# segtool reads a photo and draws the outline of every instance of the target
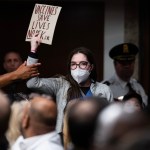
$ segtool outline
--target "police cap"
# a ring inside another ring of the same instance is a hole
[[[118,45],[117,45],[112,48],[109,53],[109,56],[113,59],[120,61],[125,61],[132,60],[130,61],[135,60],[135,57],[139,50],[136,45],[135,45],[131,43],[123,43]]]

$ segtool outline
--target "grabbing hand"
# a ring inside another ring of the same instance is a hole
[[[31,52],[36,53],[37,49],[41,42],[40,37],[38,35],[34,35],[31,40]]]
[[[39,63],[34,64],[27,66],[26,62],[23,63],[23,64],[19,66],[19,67],[15,72],[17,76],[18,79],[27,79],[31,77],[34,77],[39,75],[38,68],[38,66],[42,65]]]

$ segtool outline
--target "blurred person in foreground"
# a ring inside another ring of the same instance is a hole
[[[6,131],[8,128],[9,120],[11,112],[10,103],[8,98],[1,90],[0,92],[0,150],[7,150],[9,145],[8,141],[7,140],[5,135]]]
[[[123,103],[115,103],[111,104],[102,111],[99,115],[97,120],[97,124],[95,129],[94,136],[93,145],[91,150],[122,150],[122,148],[118,149],[118,147],[125,145],[130,140],[131,142],[131,140],[128,135],[132,135],[130,136],[135,138],[137,133],[139,136],[140,132],[141,131],[150,127],[150,123],[149,118],[145,113],[141,111],[137,111],[134,106],[133,108],[125,107]],[[126,141],[123,139],[127,136],[128,136],[127,141]]]
[[[21,123],[21,130],[22,136],[19,136],[12,148],[12,150],[25,150],[23,149],[32,150],[51,150],[49,149],[56,150],[63,150],[63,148],[59,134],[55,132],[56,121],[57,115],[57,109],[56,104],[53,99],[48,99],[44,97],[38,96],[30,100],[26,106],[25,107],[23,111]]]
[[[6,132],[6,137],[9,143],[9,149],[11,150],[12,146],[16,140],[21,134],[20,128],[20,124],[22,117],[23,111],[22,111],[28,102],[27,100],[22,100],[20,101],[16,101],[11,104],[11,113],[9,123],[8,130]]]
[[[136,130],[133,129],[133,131],[131,131],[122,137],[118,143],[118,145],[117,145],[115,150],[149,150],[150,148],[150,129],[149,125],[148,127],[143,126],[143,127],[140,128],[142,129]]]
[[[90,149],[93,138],[94,131],[96,126],[96,122],[98,114],[107,106],[109,105],[108,101],[104,98],[94,97],[88,97],[90,98],[86,98],[74,100],[70,101],[70,102],[67,107],[68,107],[66,113],[66,120],[68,131],[69,138],[70,140],[67,146],[66,147],[67,150],[86,150]],[[65,138],[65,135],[64,136]]]

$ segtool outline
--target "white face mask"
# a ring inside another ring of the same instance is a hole
[[[90,74],[89,70],[85,70],[78,68],[74,69],[76,70],[71,70],[71,74],[75,81],[79,83],[81,83],[85,81],[89,76]]]

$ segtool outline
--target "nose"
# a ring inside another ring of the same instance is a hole
[[[124,62],[121,64],[125,67],[130,67],[132,63],[130,62]]]
[[[79,69],[80,67],[79,68],[80,64],[76,64],[76,65]]]
[[[119,61],[119,65],[120,64],[123,66],[131,66],[132,65],[134,61]]]
[[[14,62],[16,61],[11,60],[10,62],[10,66],[13,67],[14,67],[16,63]]]
[[[11,61],[11,65],[15,65],[15,62],[13,61]]]

